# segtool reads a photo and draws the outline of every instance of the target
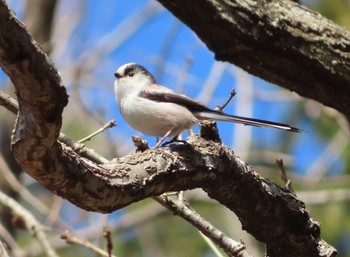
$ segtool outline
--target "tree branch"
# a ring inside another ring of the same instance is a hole
[[[258,1],[236,0],[201,0],[194,1],[172,0],[157,0],[162,4],[178,18],[190,27],[215,55],[217,60],[233,63],[252,74],[296,92],[300,95],[313,99],[321,103],[334,108],[341,112],[350,120],[350,102],[348,97],[350,93],[350,32],[309,9],[290,0],[272,1],[264,0]]]
[[[0,192],[0,204],[5,206],[11,209],[14,214],[19,216],[24,223],[26,229],[31,233],[32,233],[33,237],[36,238],[46,252],[47,256],[52,257],[58,257],[58,256],[55,251],[50,244],[47,238],[47,236],[44,232],[43,227],[35,218],[30,212],[25,209],[18,203],[6,195],[1,191]]]
[[[189,137],[189,144],[157,149],[150,149],[141,153],[137,152],[105,164],[100,165],[80,156],[70,147],[58,140],[62,120],[61,115],[68,98],[57,71],[51,62],[9,9],[5,2],[0,0],[0,65],[14,83],[19,104],[18,118],[12,138],[12,150],[18,162],[25,171],[48,189],[84,209],[103,213],[110,212],[151,196],[156,196],[168,191],[179,191],[201,187],[212,197],[236,213],[242,223],[243,228],[267,245],[267,256],[335,256],[336,250],[321,239],[319,224],[313,221],[307,212],[303,203],[287,190],[260,176],[222,144],[205,140],[197,136]]]
[[[5,248],[1,240],[0,241],[0,256],[5,257],[9,257],[9,256],[6,249]]]
[[[74,141],[73,140],[62,133],[59,134],[58,140],[73,149],[73,151],[80,155],[81,156],[86,158],[94,162],[99,163],[105,163],[109,161],[102,156],[96,153],[93,149],[87,148],[84,144],[78,143]],[[7,109],[14,114],[17,114],[18,110],[18,105],[17,101],[1,91],[0,92],[0,105],[4,106]]]
[[[155,200],[174,213],[174,214],[179,216],[186,220],[194,226],[201,232],[204,237],[207,236],[212,240],[226,252],[228,256],[239,257],[251,257],[251,256],[246,249],[245,245],[241,243],[235,241],[230,238],[221,231],[214,227],[212,224],[201,217],[200,214],[190,207],[188,203],[183,199],[172,199],[165,195],[161,195],[163,196],[154,197]]]
[[[50,41],[52,30],[52,24],[57,3],[57,0],[32,0],[30,1],[26,1],[24,17],[24,22],[29,31],[31,32],[34,37],[41,45],[44,49],[46,53],[51,52],[51,46]]]
[[[107,252],[96,246],[87,240],[81,239],[73,235],[70,231],[66,230],[61,234],[61,238],[67,242],[69,244],[75,244],[80,245],[95,252],[96,253],[100,256],[109,257],[115,257],[115,255],[111,255]]]

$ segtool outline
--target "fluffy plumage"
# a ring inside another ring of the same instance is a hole
[[[211,109],[184,95],[176,93],[169,88],[156,84],[155,78],[142,66],[135,63],[130,63],[122,66],[114,73],[116,79],[114,89],[115,89],[116,99],[119,109],[125,121],[135,129],[147,135],[161,137],[161,140],[157,143],[156,147],[160,145],[167,137],[179,135],[182,131],[190,129],[196,122],[204,120],[210,120],[231,122],[261,127],[274,128],[295,132],[300,132],[301,130],[286,124],[257,119],[231,115]]]

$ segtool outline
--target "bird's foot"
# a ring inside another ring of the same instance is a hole
[[[180,140],[176,138],[175,138],[171,139],[172,140],[166,142],[161,145],[161,147],[162,147],[175,143],[181,143],[185,145],[188,145],[188,142],[184,140]]]

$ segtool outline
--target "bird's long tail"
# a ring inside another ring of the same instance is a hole
[[[216,111],[212,111],[210,112],[199,112],[195,113],[196,118],[199,120],[208,120],[221,121],[232,122],[247,125],[269,128],[274,128],[295,132],[302,132],[303,130],[291,126],[287,124],[257,119],[238,116],[226,114],[222,112]]]

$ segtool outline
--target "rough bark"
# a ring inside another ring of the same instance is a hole
[[[19,106],[17,122],[12,138],[12,150],[18,162],[25,171],[48,189],[84,209],[103,213],[110,212],[151,196],[156,196],[168,191],[186,190],[199,187],[204,189],[209,195],[236,213],[245,229],[259,240],[266,243],[268,256],[335,256],[336,250],[320,239],[320,226],[311,219],[302,202],[291,192],[260,176],[234,154],[231,150],[219,143],[205,140],[199,137],[190,137],[189,145],[173,147],[169,151],[163,148],[137,152],[103,165],[95,163],[80,156],[65,144],[57,140],[61,126],[63,109],[69,98],[53,64],[9,9],[3,0],[0,0],[0,65],[15,85]]]
[[[46,53],[50,52],[49,44],[51,32],[53,16],[56,4],[56,0],[32,0],[26,2],[26,6],[24,12],[24,21],[28,30],[29,30],[36,40],[42,46],[44,46]],[[18,178],[22,171],[10,150],[10,143],[14,117],[6,115],[0,118],[0,122],[2,125],[0,129],[0,151],[14,175]],[[14,233],[15,229],[11,221],[12,217],[12,212],[8,209],[4,209],[0,208],[0,222],[3,223],[9,232]],[[18,197],[18,192],[8,185],[8,183],[2,178],[0,173],[0,187],[5,194],[15,199]]]
[[[217,60],[230,62],[244,69],[250,73],[295,92],[302,96],[313,99],[325,105],[335,108],[350,120],[350,32],[303,6],[289,0],[272,1],[268,0],[255,1],[245,0],[195,0],[191,1],[177,0],[157,0],[162,4],[178,18],[190,27],[215,55]]]

